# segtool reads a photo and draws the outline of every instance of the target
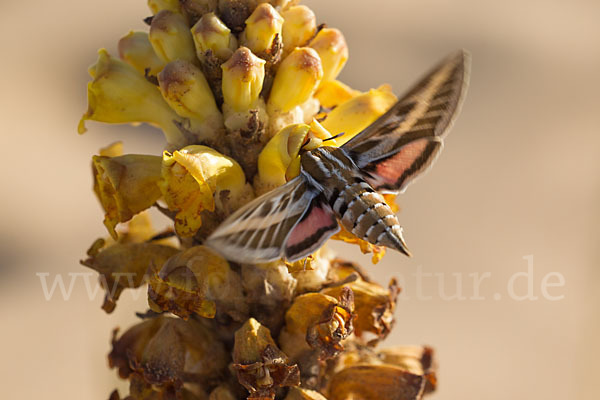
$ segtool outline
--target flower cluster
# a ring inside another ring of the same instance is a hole
[[[112,313],[123,290],[147,286],[149,310],[139,316],[142,320],[120,335],[115,332],[108,361],[131,386],[127,399],[385,399],[419,399],[436,388],[432,349],[425,347],[402,347],[380,351],[375,346],[388,335],[394,323],[394,311],[399,288],[393,279],[387,288],[372,281],[358,265],[336,258],[325,248],[295,263],[241,264],[230,262],[202,243],[229,214],[256,197],[278,187],[299,174],[301,149],[319,147],[326,139],[328,145],[342,145],[384,113],[397,100],[387,85],[361,93],[336,80],[349,55],[342,32],[318,23],[311,9],[287,0],[147,0],[152,16],[147,18],[149,32],[130,32],[119,41],[117,56],[100,49],[97,62],[89,69],[88,107],[79,124],[79,133],[85,133],[87,120],[111,123],[148,123],[161,129],[167,141],[162,155],[123,154],[120,142],[108,146],[92,158],[94,190],[105,212],[104,223],[111,237],[95,240],[82,264],[97,271],[106,293],[103,309]],[[168,231],[154,232],[146,211],[154,206],[173,222]],[[364,252],[372,252],[375,263],[385,251],[343,231],[333,238],[358,244]],[[110,399],[121,398],[115,390]],[[385,198],[393,206],[394,196]]]

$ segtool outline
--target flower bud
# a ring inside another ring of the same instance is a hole
[[[420,399],[422,395],[423,386],[426,380],[423,376],[412,374],[400,368],[388,365],[357,365],[344,369],[332,376],[328,386],[327,395],[328,400],[339,400],[354,399],[369,400],[392,399],[412,400]]]
[[[212,211],[216,209],[223,215],[227,215],[251,199],[253,195],[251,186],[246,183],[244,172],[236,161],[208,147],[199,145],[192,145],[176,151],[172,155],[166,152],[163,156],[163,163],[162,174],[164,178],[161,188],[165,200],[170,210],[176,212],[175,219],[175,229],[178,235],[185,237],[193,236],[203,224],[200,213],[204,210]]]
[[[156,55],[146,32],[137,32],[131,31],[131,32],[119,40],[118,46],[119,54],[121,59],[134,67],[139,72],[144,75],[146,74],[155,76],[163,68],[165,63]]]
[[[167,10],[163,10],[154,16],[151,23],[149,35],[149,39],[158,57],[166,63],[180,59],[193,63],[197,63],[195,48],[193,39],[188,25],[185,19],[181,14]]]
[[[268,102],[268,109],[272,112],[288,112],[293,108],[307,101],[313,94],[320,82],[323,76],[323,71],[319,56],[315,50],[307,47],[294,49],[281,63],[275,76]]]
[[[163,10],[167,10],[176,13],[180,13],[181,11],[180,4],[180,0],[148,0],[148,6],[154,16]]]
[[[192,119],[200,122],[209,121],[218,126],[222,120],[221,114],[217,107],[213,94],[201,70],[191,63],[184,60],[179,60],[168,63],[165,67],[158,75],[160,90],[164,98],[177,114],[183,117]]]
[[[297,124],[288,126],[275,135],[267,144],[261,152],[258,158],[258,184],[261,189],[260,192],[267,192],[286,183],[286,173],[292,162],[299,157],[299,153],[302,146],[310,129],[309,125],[301,124]]]
[[[100,284],[106,293],[102,309],[108,313],[114,311],[116,303],[125,288],[136,288],[145,283],[145,277],[148,267],[152,263],[161,265],[170,257],[180,251],[172,247],[151,243],[116,243],[101,250],[105,242],[96,242],[88,252],[89,258],[80,263],[98,272]]]
[[[282,31],[282,37],[284,48],[284,52],[287,54],[296,48],[305,45],[315,34],[317,27],[315,15],[311,9],[303,5],[291,7],[282,12],[282,16],[284,20]]]
[[[257,57],[247,47],[240,47],[226,63],[222,64],[223,77],[222,84],[224,102],[235,110],[239,112],[247,110],[254,106],[262,90],[265,73],[264,69],[265,61]]]
[[[324,82],[336,79],[348,59],[348,48],[345,40],[342,34],[339,30],[331,28],[324,28],[319,31],[314,39],[310,42],[309,46],[317,51],[321,60],[323,69],[323,75],[322,82]]]
[[[329,108],[331,109],[347,101],[360,94],[360,92],[351,88],[347,85],[337,80],[322,81],[322,83],[317,91],[316,90],[315,96],[319,101],[322,107]]]
[[[368,126],[387,111],[397,101],[396,97],[387,86],[383,86],[377,89],[372,89],[341,104],[330,112],[322,123],[323,127],[333,134],[345,133],[335,141],[341,146]]]
[[[116,240],[118,236],[114,228],[118,223],[128,221],[136,214],[152,206],[161,196],[159,185],[161,178],[161,164],[160,157],[147,155],[126,155],[116,157],[94,156],[92,160],[92,167],[95,180],[94,190],[105,211],[104,223],[112,237]]]
[[[300,373],[297,364],[291,364],[289,358],[277,346],[271,335],[269,330],[251,317],[235,334],[235,339],[233,353],[233,367],[237,373],[238,380],[250,393],[250,398],[265,399],[274,399],[276,389],[287,386],[296,386],[300,384]]]
[[[215,14],[211,12],[203,15],[191,29],[192,34],[196,50],[197,57],[201,60],[205,60],[205,54],[209,51],[221,61],[228,60],[237,47],[237,40],[230,30]]]
[[[186,143],[185,137],[174,122],[181,120],[163,99],[157,87],[150,82],[132,66],[109,55],[103,48],[99,53],[98,62],[89,69],[94,79],[87,85],[88,109],[80,121],[78,129],[80,134],[86,132],[85,121],[90,120],[112,123],[134,123],[145,122],[157,125],[163,130],[167,139],[170,144],[179,145]]]
[[[154,274],[150,278],[148,292],[149,303],[156,312],[170,312],[187,320],[191,315],[196,314],[206,318],[214,318],[216,313],[227,315],[235,320],[240,322],[247,318],[248,308],[244,296],[240,276],[231,269],[227,261],[211,249],[205,246],[195,246],[170,258],[164,264],[155,264]]]
[[[263,3],[258,6],[246,21],[246,26],[240,37],[241,44],[249,48],[253,53],[270,62],[275,62],[278,60],[282,46],[281,38],[283,21],[284,21],[280,14],[268,3]]]

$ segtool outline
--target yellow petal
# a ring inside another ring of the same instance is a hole
[[[146,32],[139,32],[130,31],[127,35],[120,39],[118,45],[119,55],[121,59],[131,65],[142,74],[147,74],[154,76],[164,67],[165,63],[156,55]]]
[[[323,82],[315,94],[315,96],[324,108],[333,108],[347,101],[360,94],[360,92],[351,88],[347,85],[337,80],[331,80]]]
[[[387,86],[383,86],[377,89],[372,89],[365,93],[352,98],[338,106],[330,112],[322,123],[323,127],[334,135],[344,132],[343,136],[339,137],[336,141],[339,145],[343,145],[358,133],[364,129],[387,111],[397,101],[396,97]]]
[[[386,249],[382,246],[374,245],[364,240],[357,237],[351,233],[346,230],[342,225],[340,231],[332,236],[331,239],[344,241],[345,242],[359,245],[361,252],[364,254],[373,253],[372,260],[373,264],[377,263],[382,259],[385,254]]]
[[[271,190],[286,183],[286,173],[290,165],[294,160],[299,159],[299,153],[301,148],[310,129],[309,125],[301,124],[290,125],[283,129],[270,140],[261,152],[258,159],[258,178],[260,185],[264,188],[261,192]]]
[[[180,13],[181,11],[179,0],[148,0],[148,6],[154,16],[163,10],[168,10],[172,12]]]
[[[161,196],[159,185],[161,178],[161,164],[160,157],[145,155],[126,155],[116,157],[94,156],[92,164],[95,181],[94,189],[106,213],[104,223],[113,238],[117,238],[115,227],[118,223],[128,221],[136,214],[152,206]]]
[[[118,59],[112,57],[102,48],[97,62],[91,69],[94,78],[92,82],[88,83],[87,93],[88,97],[88,109],[79,123],[79,133],[85,133],[85,120],[91,120],[110,123],[132,123],[147,122],[158,126],[162,128],[169,143],[176,145],[186,144],[186,139],[174,122],[181,120],[163,99],[157,87],[150,82],[132,66]]]
[[[226,214],[238,208],[253,197],[251,188],[246,182],[244,173],[237,162],[206,146],[192,145],[176,151],[172,155],[166,152],[163,156],[163,172],[164,182],[161,187],[166,202],[170,210],[177,212],[175,219],[175,229],[180,236],[193,236],[202,224],[200,213],[204,210],[214,211],[216,206],[222,213]]]

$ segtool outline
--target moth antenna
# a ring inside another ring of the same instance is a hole
[[[326,142],[327,141],[336,139],[346,134],[344,133],[346,132],[341,132],[337,134],[336,135],[326,139],[321,140],[324,142]]]

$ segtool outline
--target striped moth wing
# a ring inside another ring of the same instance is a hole
[[[389,110],[373,123],[342,146],[365,175],[365,179],[374,189],[384,192],[396,192],[403,191],[409,183],[423,172],[432,164],[442,147],[442,138],[449,129],[458,113],[466,90],[470,58],[466,52],[459,51],[441,62],[410,90]]]
[[[332,209],[317,190],[311,187],[304,176],[300,175],[282,186],[259,197],[238,210],[224,221],[207,239],[204,244],[214,248],[228,260],[247,263],[264,263],[284,258],[291,262],[307,256],[323,245],[328,238],[340,229]]]

